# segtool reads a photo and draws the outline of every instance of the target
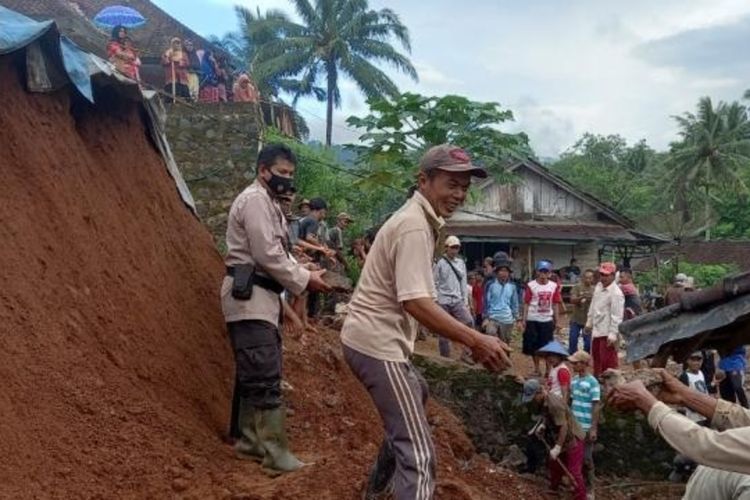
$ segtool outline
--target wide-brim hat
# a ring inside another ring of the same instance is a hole
[[[558,355],[564,358],[567,358],[569,354],[567,349],[558,341],[552,341],[547,344],[538,350],[537,349],[537,354],[553,354]]]

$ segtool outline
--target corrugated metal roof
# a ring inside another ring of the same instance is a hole
[[[564,224],[549,222],[516,222],[508,223],[499,221],[491,223],[448,223],[447,228],[450,232],[464,238],[471,238],[508,241],[515,240],[555,240],[635,243],[639,240],[627,229],[621,226],[597,224]]]
[[[694,292],[686,292],[681,297],[680,302],[638,317],[622,323],[619,328],[627,343],[627,362],[633,361],[657,354],[664,361],[671,355],[678,361],[683,361],[692,351],[703,348],[717,348],[722,355],[741,345],[750,343],[750,272],[726,278],[711,288]]]

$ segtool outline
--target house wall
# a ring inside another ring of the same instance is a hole
[[[478,200],[466,207],[471,211],[490,214],[520,220],[527,220],[537,218],[548,220],[571,221],[597,221],[597,210],[579,198],[532,171],[523,167],[519,171],[520,181],[514,184],[498,184],[492,181],[482,188]],[[461,221],[468,220],[477,220],[481,222],[487,221],[480,216],[469,216],[462,217]]]

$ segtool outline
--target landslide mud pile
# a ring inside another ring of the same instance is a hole
[[[180,200],[160,158],[147,137],[139,104],[120,101],[113,95],[109,105],[90,106],[68,88],[49,94],[27,94],[9,57],[0,57],[0,379],[4,383],[0,394],[0,498],[20,498],[355,498],[381,438],[379,420],[368,398],[344,365],[333,330],[286,340],[286,364],[291,412],[288,422],[295,451],[315,465],[277,479],[268,478],[255,463],[236,459],[221,437],[227,422],[233,369],[216,291],[224,269],[210,236]],[[439,498],[541,498],[537,489],[476,456],[457,419],[449,412],[433,403],[430,414],[440,459]]]

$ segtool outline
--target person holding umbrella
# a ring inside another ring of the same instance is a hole
[[[165,83],[164,91],[172,96],[172,103],[175,97],[179,97],[189,101],[190,93],[188,85],[188,76],[187,69],[189,65],[187,54],[183,49],[180,38],[175,37],[171,39],[170,46],[162,56],[162,65],[165,70]]]
[[[113,28],[111,38],[107,45],[107,52],[109,60],[119,72],[131,79],[138,81],[138,75],[137,71],[138,57],[137,52],[133,46],[126,27],[118,25]]]

